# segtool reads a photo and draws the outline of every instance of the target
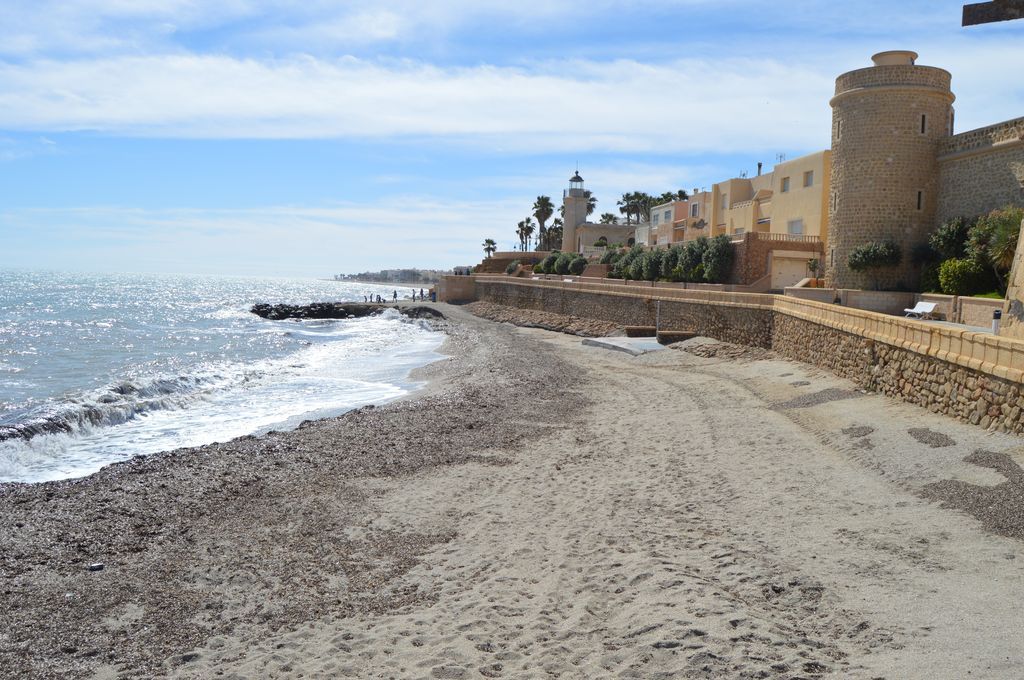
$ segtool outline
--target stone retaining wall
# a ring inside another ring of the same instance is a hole
[[[772,342],[772,348],[781,355],[828,369],[865,389],[878,392],[982,427],[1004,432],[1021,433],[1024,429],[1021,413],[1024,406],[1020,383],[1005,380],[925,355],[779,313],[775,318]]]
[[[828,369],[864,387],[992,430],[1024,433],[1024,342],[1016,340],[785,296],[649,289],[579,283],[569,284],[484,277],[477,280],[478,299],[504,305],[600,319],[623,325],[654,325],[660,304],[660,327],[671,330],[689,328],[702,335],[742,345],[770,348],[784,356]]]

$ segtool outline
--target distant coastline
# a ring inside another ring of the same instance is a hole
[[[434,285],[438,282],[436,280],[416,282],[398,282],[392,281],[357,278],[348,278],[346,279],[335,279],[335,281],[346,283],[358,283],[396,287],[417,288]]]

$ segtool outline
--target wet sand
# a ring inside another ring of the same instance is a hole
[[[418,398],[310,424],[300,430],[136,459],[75,482],[0,486],[0,677],[653,678],[1014,678],[1024,663],[1024,554],[1021,541],[1021,440],[985,432],[853,388],[852,384],[802,364],[733,350],[665,351],[636,358],[581,345],[579,338],[476,319],[460,309],[446,308],[453,320],[447,360],[424,369],[431,386]]]

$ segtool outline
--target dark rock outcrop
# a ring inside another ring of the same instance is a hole
[[[252,306],[251,312],[263,318],[273,320],[296,319],[334,319],[359,318],[379,314],[389,307],[385,305],[354,303],[333,303],[322,302],[303,305],[278,304],[274,305],[262,303]],[[399,306],[398,311],[404,315],[413,318],[445,318],[441,312],[431,307],[422,306],[404,307]]]

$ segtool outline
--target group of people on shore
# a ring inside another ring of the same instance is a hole
[[[368,294],[364,296],[364,303],[370,303],[385,304],[389,301],[378,294]],[[422,302],[428,300],[423,288],[420,288],[418,294],[418,298],[416,289],[412,289],[411,298],[414,301],[418,300]],[[398,294],[397,290],[393,290],[392,302],[397,304],[398,300]]]

